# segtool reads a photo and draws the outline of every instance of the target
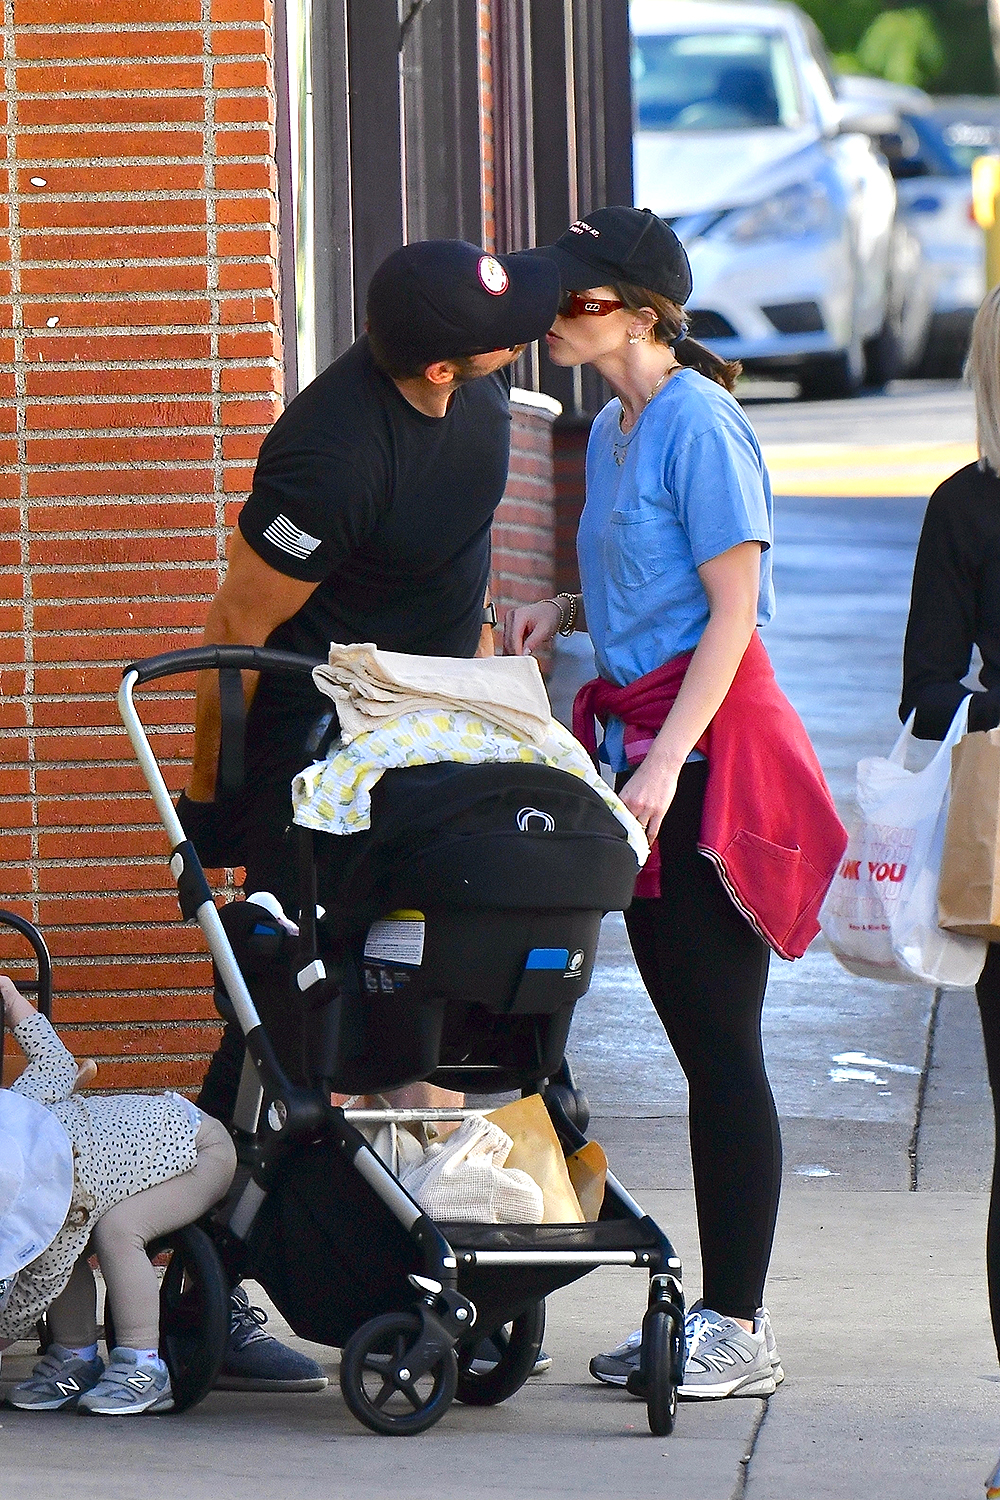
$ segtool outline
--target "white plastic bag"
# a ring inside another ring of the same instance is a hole
[[[482,1117],[469,1117],[440,1144],[430,1146],[416,1165],[400,1167],[400,1182],[427,1213],[438,1220],[461,1222],[514,1223],[540,1223],[543,1216],[543,1191],[526,1172],[504,1167],[514,1142],[498,1125]]]
[[[966,696],[934,758],[921,772],[909,772],[904,765],[912,739],[912,714],[888,758],[873,757],[860,760],[857,769],[857,803],[860,817],[850,832],[849,844],[820,911],[820,925],[837,959],[853,974],[896,982],[912,982],[948,988],[964,988],[975,984],[985,962],[986,943],[940,929],[937,918],[937,892],[948,806],[952,748],[966,732],[970,699]]]

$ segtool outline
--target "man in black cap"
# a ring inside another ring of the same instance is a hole
[[[509,457],[509,367],[527,343],[544,335],[556,317],[559,277],[551,261],[530,255],[493,256],[464,241],[427,241],[404,246],[378,267],[367,293],[367,332],[291,402],[261,445],[251,493],[230,540],[227,576],[209,610],[204,643],[265,645],[326,659],[330,643],[368,642],[401,652],[466,657],[493,652],[489,615],[490,525],[505,488]],[[245,738],[245,791],[215,800],[221,716],[217,673],[204,673],[199,683],[192,772],[177,811],[206,866],[245,865],[247,893],[268,889],[293,912],[297,885],[287,831],[292,820],[290,782],[332,735],[310,680],[268,674],[253,687]],[[319,1365],[264,1334],[261,1314],[238,1287],[234,1292],[232,1333],[219,1384],[231,1389],[314,1390],[327,1384]],[[243,1056],[242,1034],[231,1023],[210,1066],[198,1104],[219,1119],[231,1119]]]

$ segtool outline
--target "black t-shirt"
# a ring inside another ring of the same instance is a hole
[[[490,576],[490,525],[506,483],[510,442],[509,370],[459,386],[444,417],[435,419],[416,410],[375,366],[364,336],[292,401],[261,445],[251,493],[237,523],[245,539],[264,561],[283,575],[319,584],[304,606],[268,636],[268,646],[326,658],[330,644],[372,641],[381,648],[428,655],[473,656],[479,642],[484,599]],[[263,677],[252,705],[248,745],[252,761],[261,761],[261,736],[274,748],[300,737],[322,703],[306,679]]]
[[[959,704],[968,691],[960,682],[969,670],[973,644],[978,646],[984,663],[979,676],[985,691],[975,693],[970,708],[969,729],[986,730],[1000,723],[1000,478],[972,463],[947,479],[932,494],[925,514],[916,558],[904,653],[901,719],[916,708],[915,733],[919,738],[943,739]]]

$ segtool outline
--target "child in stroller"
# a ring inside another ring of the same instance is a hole
[[[4,1015],[30,1064],[10,1089],[0,1089],[0,1349],[26,1336],[43,1317],[48,1317],[48,1347],[29,1377],[8,1394],[10,1404],[22,1410],[82,1410],[101,1415],[129,1415],[170,1410],[174,1404],[169,1371],[159,1352],[159,1283],[146,1249],[166,1234],[196,1220],[223,1196],[233,1177],[236,1153],[226,1129],[178,1095],[89,1097],[73,1095],[78,1065],[43,1014],[37,1011],[6,975],[0,975]],[[88,1242],[100,1261],[107,1289],[105,1319],[109,1356],[107,1367],[97,1353],[96,1286],[88,1261]]]
[[[624,828],[597,793],[573,774],[545,765],[427,765],[387,771],[371,795],[371,831],[347,841],[298,827],[299,930],[253,899],[217,910],[191,842],[186,838],[132,699],[136,685],[195,670],[312,672],[313,661],[264,648],[204,647],[146,660],[126,669],[118,706],[170,841],[182,914],[199,921],[216,964],[218,1009],[244,1033],[246,1053],[233,1122],[240,1165],[231,1192],[214,1216],[215,1239],[231,1277],[254,1276],[299,1336],[342,1348],[340,1387],[353,1414],[374,1431],[405,1436],[438,1422],[453,1399],[484,1405],[503,1401],[522,1385],[538,1355],[546,1295],[602,1265],[632,1266],[650,1278],[640,1366],[629,1389],[645,1398],[652,1432],[671,1431],[682,1361],[684,1304],[679,1261],[666,1235],[610,1174],[596,1223],[438,1223],[422,1210],[356,1126],[433,1117],[437,1110],[354,1111],[332,1105],[331,1095],[374,1095],[421,1080],[469,1094],[541,1094],[565,1155],[584,1148],[588,1111],[565,1062],[565,1047],[575,1004],[589,987],[602,913],[628,905],[639,865]],[[491,1334],[501,1349],[498,1363],[477,1371],[476,1345]]]

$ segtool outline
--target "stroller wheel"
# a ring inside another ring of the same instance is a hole
[[[500,1357],[490,1368],[474,1368],[484,1362],[476,1357],[478,1344],[468,1345],[460,1352],[457,1399],[464,1404],[487,1406],[499,1404],[514,1394],[530,1376],[542,1344],[545,1326],[545,1302],[540,1300],[530,1304],[520,1315],[491,1334],[490,1338]]]
[[[420,1317],[414,1313],[388,1313],[370,1320],[357,1330],[343,1349],[340,1370],[340,1384],[344,1400],[355,1417],[373,1431],[387,1435],[412,1435],[432,1427],[444,1414],[455,1397],[457,1382],[457,1361],[454,1349],[447,1349],[425,1375],[412,1379],[405,1360],[419,1339],[422,1326]]]
[[[644,1316],[642,1328],[642,1367],[644,1372],[648,1422],[651,1432],[659,1437],[669,1435],[674,1427],[677,1404],[677,1373],[682,1357],[679,1346],[683,1338],[683,1324],[673,1309],[654,1305]]]
[[[169,1369],[174,1403],[170,1414],[178,1414],[199,1403],[213,1386],[224,1356],[230,1327],[230,1290],[216,1250],[209,1236],[195,1224],[175,1230],[146,1246],[150,1259],[167,1252],[170,1257],[160,1286],[160,1353]],[[105,1311],[105,1335],[109,1351],[117,1341],[109,1307]]]

